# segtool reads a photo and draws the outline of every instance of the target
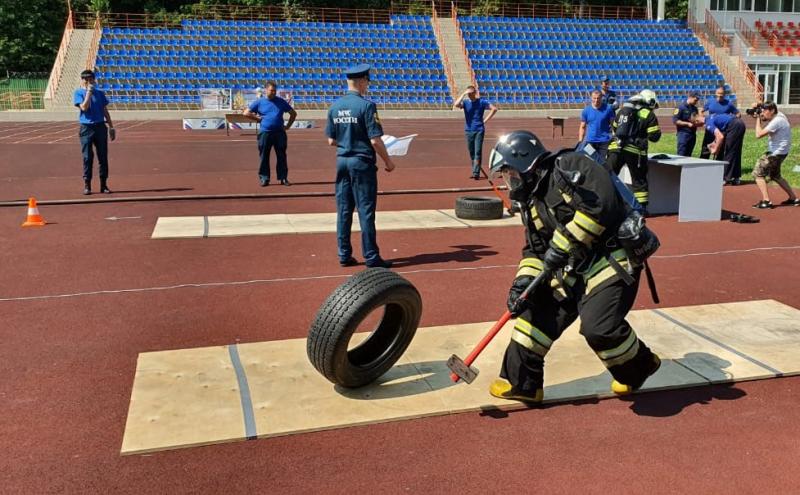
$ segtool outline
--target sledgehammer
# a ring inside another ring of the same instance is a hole
[[[512,316],[512,311],[506,310],[504,314],[481,340],[465,359],[463,360],[454,354],[447,360],[447,366],[452,372],[450,376],[451,380],[456,384],[460,378],[467,383],[471,384],[477,376],[480,371],[470,366],[478,356],[495,336],[499,332]],[[544,281],[550,279],[551,274],[547,271],[542,271],[526,288],[519,297],[516,303],[517,307],[522,304],[535,289]]]

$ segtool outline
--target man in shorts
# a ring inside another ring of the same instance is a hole
[[[758,140],[768,135],[768,149],[759,159],[753,171],[754,179],[763,198],[752,207],[760,209],[768,209],[773,207],[769,197],[766,181],[767,176],[774,181],[788,194],[789,198],[780,204],[786,206],[800,206],[800,201],[788,183],[781,175],[781,166],[791,150],[791,128],[787,118],[783,113],[779,112],[775,103],[768,101],[760,105],[760,112],[756,111],[751,113],[756,119],[755,133]],[[757,104],[754,108],[759,108]]]

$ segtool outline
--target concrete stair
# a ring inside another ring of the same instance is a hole
[[[728,70],[734,80],[728,82],[734,89],[737,99],[737,107],[740,109],[748,108],[754,104],[756,100],[754,94],[753,87],[744,76],[739,69],[739,62],[741,57],[733,55],[728,55],[723,57],[728,64]]]
[[[64,63],[57,87],[56,93],[52,100],[45,100],[45,106],[47,110],[61,110],[73,107],[72,97],[74,91],[80,83],[80,73],[85,70],[94,30],[86,29],[74,29],[70,38]]]
[[[452,18],[448,17],[439,17],[440,39],[438,41],[441,52],[446,52],[450,63],[450,67],[453,77],[453,82],[455,87],[451,87],[451,94],[456,96],[468,86],[472,84],[473,74],[462,48],[460,38]]]

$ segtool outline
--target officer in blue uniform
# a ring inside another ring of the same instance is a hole
[[[336,192],[338,253],[340,265],[344,267],[356,265],[358,261],[353,257],[350,237],[354,208],[358,210],[362,239],[362,253],[367,267],[378,267],[389,268],[391,263],[381,259],[376,239],[375,216],[377,197],[377,177],[376,154],[384,161],[386,172],[391,172],[395,167],[381,139],[383,132],[375,104],[363,97],[368,91],[370,66],[366,63],[349,68],[346,72],[348,93],[333,103],[328,112],[326,130],[329,145],[337,147],[337,159]]]
[[[672,120],[677,129],[677,155],[691,157],[696,143],[696,131],[698,124],[698,111],[697,104],[699,100],[699,93],[693,92],[688,95],[686,102],[683,103],[674,111]]]

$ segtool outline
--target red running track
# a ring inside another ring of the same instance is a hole
[[[799,377],[642,395],[630,400],[591,401],[510,413],[464,414],[129,457],[119,455],[137,356],[139,352],[304,337],[320,302],[354,269],[337,267],[334,235],[322,234],[156,241],[148,239],[158,216],[333,211],[333,198],[268,198],[249,200],[108,203],[42,207],[42,213],[52,224],[40,229],[21,229],[25,208],[1,208],[0,337],[3,343],[0,389],[3,405],[0,428],[5,447],[0,454],[0,484],[7,493],[195,493],[199,492],[350,493],[354,491],[508,493],[641,492],[792,493],[800,480],[795,467],[800,450],[797,399]],[[664,244],[653,263],[665,307],[772,298],[800,308],[798,207],[756,212],[748,206],[758,197],[753,184],[725,189],[724,208],[761,217],[761,224],[678,223],[673,215],[650,220]],[[523,240],[519,227],[457,230],[379,232],[382,251],[421,291],[424,303],[422,326],[488,321],[499,317]],[[134,127],[113,152],[112,183],[126,190],[192,187],[190,193],[256,190],[252,136],[242,143],[171,131],[161,122],[156,128]],[[389,122],[397,135],[421,132],[413,156],[398,160],[399,171],[381,176],[381,189],[470,186],[457,121],[447,123]],[[45,198],[79,197],[74,163],[63,158],[76,144],[9,144],[3,140],[3,200],[27,197],[31,189],[46,191]],[[292,174],[314,183],[276,190],[328,190],[333,152],[311,135],[302,147],[290,148]],[[379,210],[451,208],[456,194],[381,196]],[[646,289],[641,289],[636,309],[654,307]],[[40,167],[39,174],[17,162],[23,159]],[[120,195],[165,194],[158,190]],[[239,156],[228,162],[216,161],[219,156]],[[106,217],[140,217],[112,221]]]

